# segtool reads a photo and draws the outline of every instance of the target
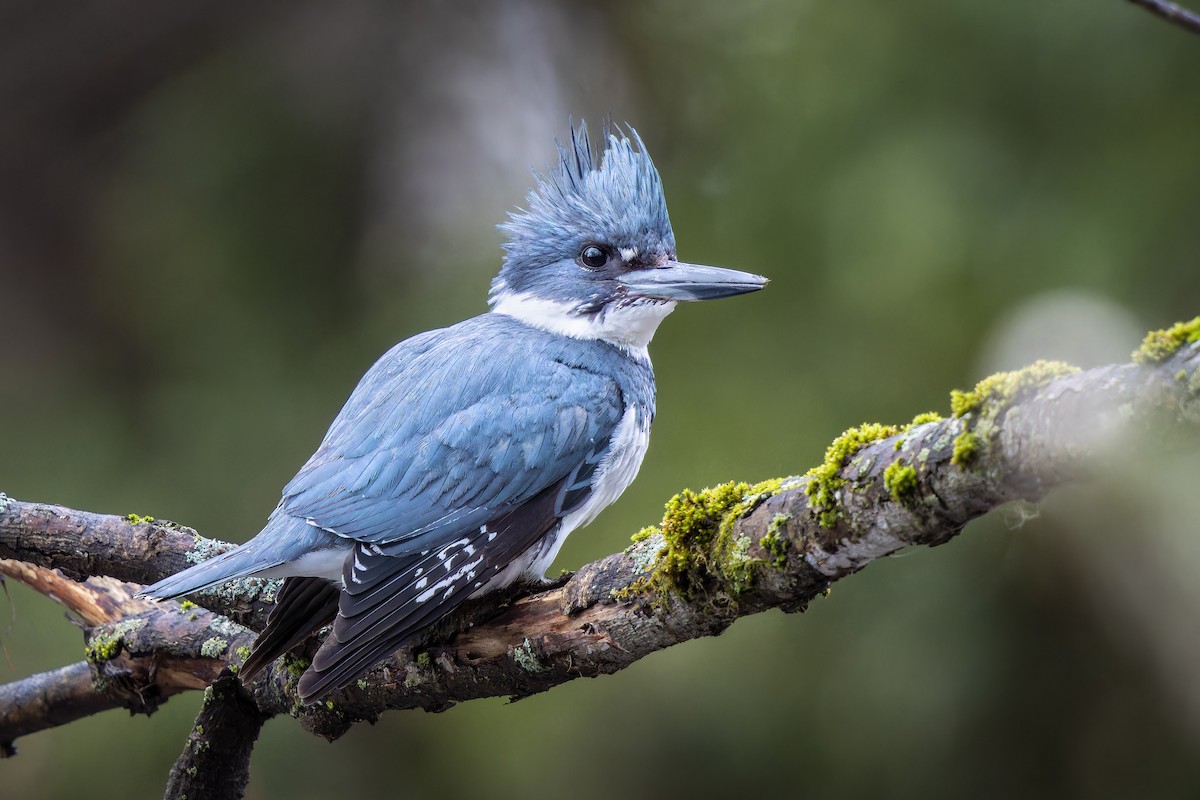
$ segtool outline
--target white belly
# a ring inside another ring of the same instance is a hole
[[[611,448],[597,469],[590,494],[582,506],[565,516],[553,532],[491,579],[476,595],[506,586],[524,577],[535,580],[544,579],[544,574],[556,557],[567,536],[574,530],[588,524],[606,507],[616,500],[632,482],[637,474],[648,448],[650,428],[650,416],[647,409],[642,409],[640,425],[637,410],[631,405],[617,425]]]

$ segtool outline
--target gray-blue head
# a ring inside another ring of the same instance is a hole
[[[636,131],[604,127],[602,153],[595,159],[584,123],[572,128],[569,145],[558,144],[558,166],[536,176],[537,184],[527,197],[527,207],[513,214],[501,228],[508,236],[503,267],[493,282],[489,300],[495,312],[510,314],[541,328],[579,338],[603,339],[628,347],[645,347],[660,321],[681,301],[713,299],[762,289],[767,279],[753,274],[679,262],[659,175]]]

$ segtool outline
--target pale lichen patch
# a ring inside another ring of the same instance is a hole
[[[529,638],[525,638],[521,645],[509,649],[509,654],[517,665],[527,672],[534,673],[538,673],[546,671],[549,667],[541,662],[534,650],[531,642]]]
[[[223,658],[229,645],[229,641],[222,637],[212,637],[202,643],[200,651],[201,655],[207,658]]]

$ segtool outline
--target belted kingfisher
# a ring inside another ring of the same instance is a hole
[[[144,589],[145,596],[170,599],[246,576],[285,578],[268,621],[240,673],[245,680],[331,621],[332,629],[298,683],[299,698],[310,704],[347,685],[468,599],[523,579],[541,580],[569,532],[590,522],[631,484],[645,455],[655,404],[655,384],[647,347],[659,323],[682,301],[713,299],[759,290],[768,282],[759,275],[679,262],[659,175],[635,130],[604,129],[601,157],[596,158],[582,123],[559,148],[558,164],[537,177],[526,207],[508,215],[504,264],[490,287],[490,311],[447,328],[425,332],[397,344],[369,369],[331,425],[318,449],[287,486],[263,530],[247,543]]]

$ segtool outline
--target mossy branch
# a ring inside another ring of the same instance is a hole
[[[541,587],[519,598],[484,597],[442,624],[422,646],[403,651],[323,706],[301,708],[295,694],[295,680],[306,664],[302,652],[283,659],[228,701],[244,705],[212,713],[243,717],[250,703],[255,719],[290,713],[307,729],[332,740],[359,720],[373,720],[386,709],[444,710],[461,701],[490,696],[523,697],[579,677],[612,673],[655,651],[697,637],[718,634],[739,617],[770,608],[800,611],[833,582],[904,546],[944,544],[971,520],[1011,500],[1037,500],[1054,487],[1084,474],[1122,436],[1150,431],[1155,424],[1200,427],[1200,323],[1199,319],[1149,335],[1131,364],[1083,370],[1046,362],[984,380],[971,391],[953,393],[949,418],[927,413],[902,426],[867,425],[847,431],[830,446],[824,463],[801,476],[754,484],[734,483],[672,497],[661,525],[641,531],[627,550],[586,565],[560,585]],[[197,597],[197,602],[236,617],[250,629],[214,613],[169,602],[94,624],[85,633],[94,693],[81,700],[79,666],[62,671],[63,693],[46,690],[58,674],[37,676],[0,688],[0,705],[41,699],[18,726],[0,716],[0,742],[139,697],[160,701],[173,691],[203,687],[244,659],[252,633],[264,620],[263,586],[242,586],[232,595]],[[5,571],[36,586],[58,567],[74,578],[103,572],[148,583],[223,545],[172,525],[14,501],[0,494],[0,555],[40,566]],[[113,694],[113,672],[113,667],[123,694]]]

